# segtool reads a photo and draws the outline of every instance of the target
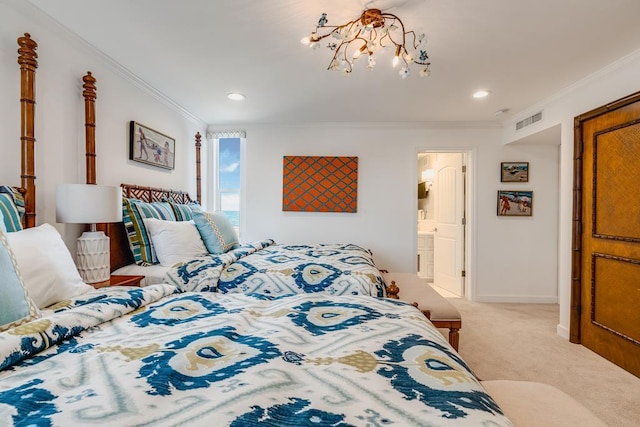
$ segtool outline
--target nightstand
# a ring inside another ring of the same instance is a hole
[[[106,281],[90,284],[95,288],[99,288],[113,286],[140,286],[140,282],[146,277],[142,275],[111,275],[110,279]]]
[[[462,325],[461,315],[454,305],[449,302],[443,297],[424,280],[412,273],[383,273],[384,278],[386,283],[390,284],[389,288],[393,288],[394,285],[398,287],[399,291],[396,298],[411,303],[419,309],[431,322],[437,328],[449,329],[448,337],[449,342],[456,351],[458,351],[459,341],[459,331]]]

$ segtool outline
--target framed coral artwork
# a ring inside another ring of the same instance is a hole
[[[283,211],[330,212],[357,212],[358,168],[358,157],[293,156],[283,156]]]

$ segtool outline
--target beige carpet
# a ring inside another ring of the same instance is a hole
[[[616,366],[585,347],[571,343],[556,334],[559,310],[557,304],[509,304],[477,303],[458,298],[447,298],[460,310],[462,317],[462,328],[460,332],[460,354],[480,379],[485,380],[501,379],[535,381],[552,385],[565,392],[584,405],[610,426],[621,427],[640,427],[640,379]]]

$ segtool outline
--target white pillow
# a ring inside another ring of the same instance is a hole
[[[40,309],[56,303],[87,292],[95,288],[84,283],[80,276],[70,253],[57,230],[49,224],[44,224],[39,226],[15,232],[7,233],[9,244],[15,255],[27,291],[34,302]]]
[[[144,218],[143,220],[151,239],[156,254],[161,265],[166,266],[171,266],[179,262],[188,260],[193,258],[207,255],[208,252],[193,221],[169,221],[152,218]]]

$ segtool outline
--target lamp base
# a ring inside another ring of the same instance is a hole
[[[105,235],[103,231],[84,232],[77,240],[77,264],[78,270],[84,282],[89,284],[107,281],[110,277],[110,252],[109,237]]]

